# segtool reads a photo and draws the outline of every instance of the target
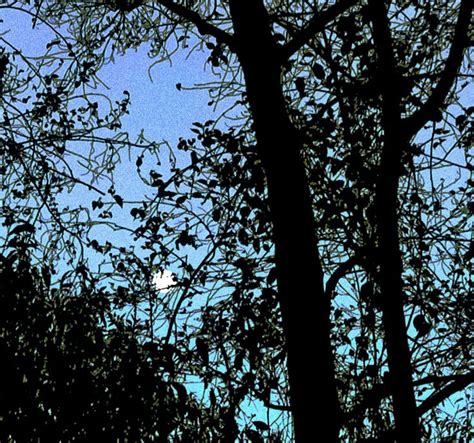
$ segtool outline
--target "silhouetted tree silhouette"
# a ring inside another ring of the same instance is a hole
[[[177,148],[190,153],[190,165],[181,169],[172,162],[172,178],[165,180],[158,171],[142,174],[143,157],[137,158],[137,168],[146,184],[156,189],[156,196],[130,210],[140,227],[131,231],[150,253],[147,262],[119,249],[111,258],[114,269],[128,275],[132,292],[139,272],[146,274],[157,259],[163,268],[173,261],[184,269],[176,292],[150,299],[143,335],[155,336],[154,323],[165,321],[164,343],[189,357],[178,362],[176,373],[200,375],[207,393],[211,436],[236,440],[241,426],[248,439],[283,438],[261,421],[239,424],[239,410],[247,398],[257,399],[270,409],[292,411],[295,441],[312,441],[321,434],[328,441],[376,439],[383,441],[419,441],[423,438],[467,435],[467,423],[458,422],[447,432],[433,408],[473,380],[466,363],[468,337],[467,264],[472,257],[467,229],[472,208],[466,201],[472,197],[468,147],[472,140],[471,108],[465,105],[463,65],[473,8],[471,1],[395,2],[343,0],[317,3],[278,1],[183,2],[160,0],[152,2],[42,2],[35,13],[51,24],[67,26],[70,34],[56,44],[59,51],[75,51],[78,62],[75,72],[83,83],[94,77],[97,68],[115,54],[148,41],[153,57],[170,57],[174,49],[186,48],[191,34],[208,54],[211,67],[221,75],[218,86],[210,85],[211,99],[244,99],[241,123],[225,133],[212,122],[194,125],[195,138],[182,140]],[[129,288],[121,288],[116,306],[130,306],[135,324],[141,324],[136,313],[143,299],[127,298]],[[182,248],[206,250],[201,264],[195,267],[176,254]],[[46,94],[47,101],[34,109],[42,117],[55,110],[54,94]],[[272,394],[285,398],[283,366],[288,376],[289,404],[274,404]],[[460,173],[449,185],[438,173],[447,166]],[[91,248],[107,255],[113,246],[90,241]],[[111,188],[112,206],[128,203]],[[233,289],[222,294],[216,287],[220,281]],[[202,292],[209,296],[201,305],[193,300]],[[92,209],[102,209],[103,203],[97,199]],[[190,202],[201,202],[201,213]]]
[[[165,372],[171,372],[169,357],[158,351],[152,342],[139,342],[134,326],[117,320],[112,314],[108,295],[94,287],[95,281],[80,275],[82,289],[78,294],[63,288],[48,290],[47,283],[41,276],[41,270],[31,265],[27,251],[20,250],[1,257],[0,289],[1,299],[0,338],[2,358],[0,389],[1,396],[0,413],[2,418],[0,433],[2,440],[25,441],[71,441],[79,439],[133,440],[166,441],[169,434],[180,423],[182,428],[187,413],[191,418],[194,410],[183,385],[166,380]],[[196,423],[192,423],[191,430],[200,428]]]

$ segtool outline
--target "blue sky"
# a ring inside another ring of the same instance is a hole
[[[207,105],[209,101],[207,90],[177,90],[176,84],[180,83],[186,88],[206,81],[212,78],[205,70],[206,55],[202,53],[195,52],[188,56],[185,51],[180,51],[173,56],[172,64],[167,62],[157,64],[150,69],[153,60],[148,57],[146,45],[142,45],[138,50],[130,50],[124,55],[115,57],[115,63],[104,66],[100,71],[99,77],[108,86],[97,89],[97,93],[105,93],[113,99],[122,99],[124,89],[131,92],[131,113],[123,119],[123,130],[129,132],[133,140],[143,128],[148,138],[158,141],[165,140],[174,144],[180,136],[191,136],[189,129],[194,121],[202,121],[212,118],[212,108]],[[23,12],[0,9],[3,21],[0,25],[0,32],[9,31],[5,37],[28,56],[39,56],[44,53],[46,44],[56,37],[54,32],[39,22],[33,30],[30,16]]]
[[[99,86],[96,93],[103,93],[114,101],[123,99],[123,91],[129,91],[131,98],[130,114],[122,119],[122,131],[129,133],[131,140],[135,140],[143,129],[146,139],[158,142],[166,141],[173,147],[180,137],[192,137],[190,130],[193,122],[209,120],[217,116],[208,105],[209,99],[208,92],[202,89],[190,90],[185,89],[209,81],[212,77],[205,65],[207,55],[196,51],[189,55],[184,51],[180,51],[172,57],[172,63],[165,62],[157,64],[150,69],[153,62],[147,55],[147,46],[142,44],[138,50],[130,50],[124,55],[115,57],[115,62],[104,66],[100,71],[99,77],[106,86]],[[32,30],[32,17],[24,12],[0,8],[0,16],[3,21],[0,25],[0,34],[7,33],[4,37],[26,55],[31,57],[43,55],[46,44],[55,38],[53,30],[39,22]],[[143,185],[136,172],[135,161],[138,153],[134,152],[130,161],[126,154],[114,174],[116,192],[126,199],[140,200],[145,192],[150,193],[150,188]],[[92,196],[78,187],[70,194],[64,194],[62,204],[72,206],[82,204],[89,206]],[[123,209],[114,208],[115,222],[130,222],[129,208],[126,204]],[[114,241],[126,244],[132,239],[109,232],[103,232],[102,236]],[[166,174],[159,166],[150,164],[148,169],[153,168]],[[85,144],[76,148],[83,152],[90,148]],[[183,84],[183,90],[178,91],[176,87],[177,82]],[[109,186],[104,184],[102,189],[106,191]],[[181,152],[174,150],[178,157]],[[166,158],[164,164],[166,170]]]

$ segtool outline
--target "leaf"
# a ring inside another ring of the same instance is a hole
[[[137,208],[132,208],[130,211],[130,213],[134,219],[138,217],[142,218],[142,220],[145,216],[145,212],[143,209]]]
[[[116,194],[113,197],[117,204],[122,208],[123,208],[123,199],[120,195]]]
[[[276,281],[277,277],[277,271],[275,267],[272,267],[269,272],[266,280],[269,285],[273,284]]]
[[[187,391],[185,386],[179,383],[175,382],[173,382],[173,386],[175,389],[178,395],[178,399],[181,404],[185,404],[187,399]]]
[[[92,201],[91,205],[93,210],[97,209],[98,207],[99,209],[103,207],[103,202],[99,199],[100,200],[96,200]]]
[[[246,246],[247,245],[249,244],[248,236],[244,228],[243,228],[239,230],[238,235],[238,239],[241,244]]]
[[[219,221],[221,217],[221,213],[220,209],[214,209],[212,212],[212,219],[216,222],[218,222]]]
[[[211,407],[214,407],[216,404],[216,396],[214,391],[215,390],[211,388],[210,393],[210,401]]]
[[[419,314],[413,318],[413,325],[417,331],[418,333],[418,337],[424,336],[424,335],[428,334],[431,328],[431,326],[427,321],[423,314]]]
[[[318,78],[320,80],[324,80],[325,78],[325,72],[324,68],[321,64],[317,63],[314,63],[311,68],[313,73],[317,79]]]
[[[177,205],[181,205],[182,204],[186,201],[187,197],[186,195],[182,195],[180,196],[176,199],[176,201]]]
[[[186,230],[185,230],[180,233],[180,234],[176,240],[175,243],[177,247],[181,245],[184,246],[190,245],[194,247],[195,243],[194,236],[189,234],[190,233]]]
[[[260,431],[265,432],[263,431],[267,431],[270,429],[267,423],[263,422],[264,421],[260,421],[256,420],[258,421],[253,421],[253,425]]]
[[[298,92],[300,96],[300,98],[302,98],[306,96],[305,89],[305,79],[302,77],[298,77],[295,81],[295,85]]]
[[[465,253],[464,258],[467,261],[469,261],[473,259],[474,257],[474,241],[472,240],[471,240],[468,251]]]

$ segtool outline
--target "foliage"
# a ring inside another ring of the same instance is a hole
[[[3,337],[27,359],[34,354],[26,380],[40,378],[45,387],[62,379],[37,365],[61,358],[72,372],[77,397],[107,416],[125,397],[130,408],[117,411],[116,424],[133,439],[174,431],[183,441],[235,440],[240,434],[253,441],[290,441],[288,377],[284,327],[278,302],[274,249],[266,179],[234,41],[230,39],[231,17],[227,2],[156,2],[79,2],[42,2],[31,9],[47,23],[68,29],[55,43],[54,63],[62,64],[70,50],[75,54],[70,69],[51,68],[52,74],[18,74],[16,56],[5,49],[1,59],[2,101],[6,116],[1,127],[5,170],[3,215],[8,229],[5,248],[27,247],[28,241],[50,246],[53,255],[60,247],[56,238],[63,238],[80,277],[71,281],[71,292],[46,287],[38,267],[24,258],[4,259],[3,288],[18,287],[18,292],[1,291],[7,307],[17,293],[18,330],[29,339],[14,342],[17,331],[5,315]],[[375,45],[372,12],[367,2],[338,2],[349,5],[321,30],[306,25],[319,14],[305,2],[280,1],[266,3],[274,38],[283,58],[282,87],[292,124],[300,135],[327,295],[332,300],[331,335],[335,356],[335,371],[343,414],[341,438],[350,441],[390,440],[395,425],[383,314],[376,193],[381,174],[384,139],[384,80]],[[465,389],[473,377],[468,365],[472,246],[472,106],[469,102],[471,58],[462,58],[445,99],[432,109],[426,109],[444,78],[455,33],[459,2],[391,1],[389,17],[397,73],[401,120],[410,136],[401,153],[397,193],[400,258],[402,263],[403,305],[417,403],[424,439],[467,438],[469,427]],[[149,44],[151,58],[157,63],[181,50],[201,50],[217,79],[208,85],[211,103],[225,109],[216,121],[195,122],[190,134],[167,152],[171,159],[165,164],[163,147],[143,139],[134,144],[124,135],[101,137],[101,129],[117,130],[128,107],[128,95],[102,118],[88,88],[101,65],[142,44]],[[130,204],[113,189],[113,164],[121,160],[114,148],[119,144],[134,150],[138,176],[150,190],[142,202]],[[32,415],[47,431],[80,433],[81,424],[57,426],[51,417],[70,414],[59,406],[52,415],[44,413],[50,394],[31,400],[32,386],[17,382]],[[102,196],[78,212],[55,209],[63,187],[84,185],[91,189],[94,182]],[[85,167],[92,180],[83,184],[71,170],[71,140],[91,142]],[[131,233],[131,247],[122,249],[93,238],[92,224]],[[160,293],[151,288],[151,270],[171,269],[178,275],[175,289]],[[88,251],[75,255],[71,240],[102,255],[110,267],[106,273],[87,270]],[[113,208],[126,208],[133,220],[121,225],[114,223]],[[32,235],[53,221],[49,237]],[[167,352],[174,355],[170,368],[159,362]],[[137,380],[127,364],[143,371],[144,381]],[[83,317],[80,336],[72,334],[79,315]],[[318,2],[317,11],[330,11],[329,2]],[[107,191],[97,178],[109,172]],[[68,327],[56,323],[61,312],[67,316]],[[105,149],[93,158],[95,144],[103,142]],[[78,106],[73,105],[76,88],[82,88]],[[428,115],[421,127],[412,116]],[[187,163],[177,162],[173,153],[180,152]],[[132,413],[142,397],[141,415]],[[114,377],[125,379],[121,393]],[[104,432],[121,435],[111,424]],[[12,283],[25,272],[23,284]],[[29,106],[31,90],[38,96]],[[65,342],[60,358],[57,344]],[[304,349],[311,356],[311,341]],[[269,411],[263,423],[261,411]],[[97,336],[94,344],[85,339]]]
[[[159,441],[158,436],[168,435],[177,425],[189,420],[192,429],[199,429],[196,423],[199,413],[184,386],[173,379],[172,355],[156,348],[153,342],[139,340],[137,332],[130,323],[118,320],[111,309],[110,295],[95,286],[95,281],[82,269],[78,269],[80,290],[68,289],[65,279],[60,288],[50,288],[48,271],[31,265],[26,251],[17,251],[1,257],[1,294],[2,312],[0,322],[2,357],[1,391],[2,440],[26,441],[37,439],[48,441],[71,441],[77,439],[137,440]]]

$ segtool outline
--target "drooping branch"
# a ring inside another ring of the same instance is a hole
[[[215,38],[219,42],[225,44],[232,52],[236,52],[236,44],[233,35],[221,29],[205,20],[196,12],[182,5],[178,4],[172,0],[157,0],[156,3],[164,7],[174,14],[186,21],[195,25],[199,33],[203,35],[209,35]]]
[[[470,372],[470,373],[459,376],[452,382],[433,394],[429,397],[418,407],[418,411],[420,415],[424,414],[438,405],[455,393],[463,389],[472,383],[474,383],[474,372]]]
[[[325,10],[317,14],[307,23],[305,27],[295,34],[293,38],[285,45],[283,47],[281,52],[284,60],[286,60],[305,45],[316,34],[323,31],[329,23],[336,19],[340,15],[356,4],[358,0],[339,0],[338,2]]]
[[[474,3],[470,0],[462,0],[461,3],[453,40],[445,66],[440,78],[431,95],[421,108],[416,111],[402,122],[408,136],[412,138],[427,122],[436,117],[454,83],[456,77],[463,59],[463,54],[465,49],[468,45],[468,31],[471,20]]]

